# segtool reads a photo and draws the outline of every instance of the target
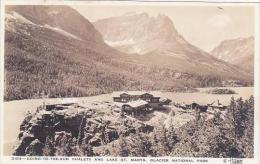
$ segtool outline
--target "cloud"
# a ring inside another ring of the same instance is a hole
[[[232,20],[231,19],[229,16],[222,14],[220,15],[216,15],[212,17],[208,20],[208,24],[216,28],[224,28],[230,23],[231,23]]]

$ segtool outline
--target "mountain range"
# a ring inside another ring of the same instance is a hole
[[[240,38],[222,41],[217,47],[213,49],[210,53],[217,58],[222,60],[226,62],[237,66],[243,69],[252,74],[253,74],[254,70],[254,37],[249,37],[247,38]]]
[[[200,87],[221,85],[221,81],[233,79],[245,82],[252,81],[252,76],[238,67],[216,58],[189,43],[176,30],[173,23],[167,16],[159,15],[155,18],[145,13],[134,15],[126,15],[123,17],[108,18],[92,23],[75,10],[67,6],[7,6],[5,18],[5,100],[37,98],[44,94],[53,97],[87,96],[111,92],[117,90],[172,90],[183,87]]]
[[[143,57],[143,60],[149,61],[180,71],[189,72],[193,74],[213,74],[223,76],[229,76],[233,74],[238,74],[242,75],[243,71],[240,70],[222,60],[214,57],[210,54],[189,43],[176,29],[173,22],[168,16],[160,14],[156,17],[150,16],[146,13],[140,13],[108,18],[96,21],[94,25],[96,28],[102,35],[106,43],[122,52],[138,54]]]

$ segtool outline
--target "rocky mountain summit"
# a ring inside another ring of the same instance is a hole
[[[67,6],[31,6],[10,6],[6,7],[5,22],[5,77],[6,81],[5,100],[15,100],[35,98],[40,98],[42,93],[51,97],[79,97],[96,95],[121,90],[162,90],[173,91],[177,89],[211,86],[222,86],[222,81],[233,80],[241,82],[245,86],[251,85],[252,81],[252,76],[232,65],[215,58],[199,49],[191,45],[178,33],[169,17],[163,15],[159,15],[155,18],[143,13],[137,17],[132,14],[126,16],[130,19],[109,18],[100,22],[101,29],[97,30],[98,22],[94,25],[90,21],[75,10]],[[124,39],[129,40],[132,35],[135,44],[129,47],[139,47],[144,50],[145,54],[130,54],[122,52],[115,47],[108,45],[107,41],[120,42]],[[103,27],[109,28],[102,33]],[[123,22],[128,23],[126,27]],[[109,31],[114,35],[110,35]]]
[[[148,64],[156,64],[176,70],[194,74],[218,74],[222,76],[231,76],[235,74],[249,76],[244,74],[244,72],[239,70],[225,62],[214,57],[208,53],[189,43],[177,30],[172,19],[165,15],[159,14],[156,16],[151,16],[146,13],[135,14],[128,14],[116,17],[112,17],[99,20],[94,23],[95,28],[101,33],[105,42],[109,45],[124,53],[139,54],[140,58],[136,58],[142,63]]]
[[[175,45],[175,49],[182,49],[181,44],[188,44],[178,32],[175,28],[173,23],[170,18],[164,15],[159,15],[156,17],[149,16],[147,13],[142,13],[138,14],[130,15],[125,15],[121,17],[114,17],[100,20],[94,23],[95,27],[101,32],[106,43],[123,51],[123,52],[132,53],[144,54],[155,50],[161,46],[165,46],[165,48]]]
[[[228,40],[226,40],[222,42],[215,48],[211,51],[211,54],[216,57],[227,62],[231,64],[233,64],[245,70],[251,74],[253,74],[254,70],[254,44],[255,40],[254,37],[249,37],[247,38],[240,38]]]

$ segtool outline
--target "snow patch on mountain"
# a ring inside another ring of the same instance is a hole
[[[111,46],[114,47],[115,46],[119,46],[132,45],[136,43],[133,39],[125,39],[127,40],[113,41],[105,40],[105,44],[106,43]]]
[[[21,23],[31,24],[36,25],[34,23],[27,19],[25,17],[18,13],[14,11],[13,12],[7,13],[6,12],[5,18],[8,19],[14,19],[20,22]]]
[[[62,29],[57,27],[53,27],[49,25],[45,24],[43,27],[50,29],[59,33],[63,35],[74,39],[81,40],[82,40],[82,39],[66,31]]]
[[[43,25],[45,26],[39,25],[38,25],[29,20],[20,14],[14,11],[8,13],[6,13],[5,18],[5,29],[13,32],[17,32],[16,31],[12,23],[9,23],[10,21],[13,22],[12,21],[24,24],[36,26],[44,28],[47,28],[65,36],[68,37],[79,40],[83,40],[82,39],[62,29],[57,27],[53,27],[47,24]],[[30,35],[31,34],[25,31],[24,30],[24,34]]]

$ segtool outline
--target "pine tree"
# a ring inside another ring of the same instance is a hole
[[[165,126],[164,121],[165,120],[161,119],[159,121],[159,126],[155,128],[154,132],[153,133],[152,139],[153,139],[152,143],[153,147],[152,145],[153,154],[155,154],[157,156],[167,156],[165,155],[169,154],[168,143],[167,134],[167,130]]]
[[[128,157],[130,152],[129,153],[128,145],[126,139],[126,138],[121,135],[118,140],[118,155],[121,157]]]
[[[171,154],[174,149],[175,144],[179,141],[178,137],[175,131],[174,126],[172,122],[172,118],[171,118],[168,130],[167,131],[167,139],[168,141],[166,145],[167,147],[167,155]]]
[[[241,139],[241,143],[244,151],[247,158],[252,158],[254,153],[254,97],[252,96],[248,99],[250,100],[246,100],[244,104],[244,107],[247,112],[246,118],[244,122],[245,122],[245,126],[244,133],[243,137]]]

